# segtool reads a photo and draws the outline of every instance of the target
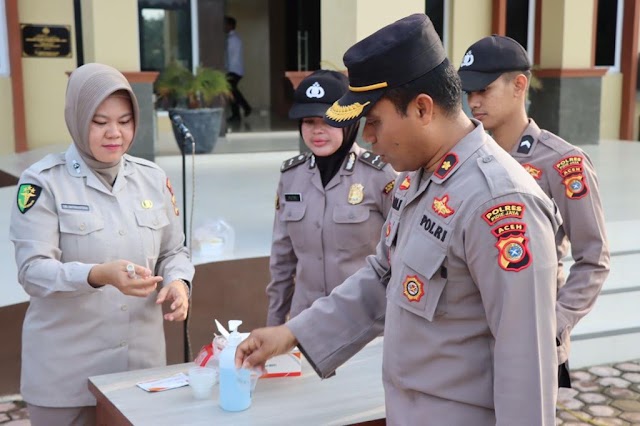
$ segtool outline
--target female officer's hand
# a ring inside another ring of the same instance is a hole
[[[96,265],[89,271],[88,282],[94,287],[100,287],[106,285],[111,285],[117,288],[121,292],[126,295],[141,297],[146,297],[155,290],[162,277],[158,276],[152,276],[151,271],[144,267],[125,260],[117,260],[115,261]],[[133,264],[135,274],[133,278],[128,274],[127,267],[128,264]]]
[[[176,280],[162,287],[159,293],[156,301],[157,305],[169,300],[173,301],[170,307],[171,312],[164,315],[164,319],[170,321],[184,321],[187,315],[189,305],[187,285],[180,280]]]

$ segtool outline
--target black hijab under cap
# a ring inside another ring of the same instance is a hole
[[[305,78],[294,92],[294,103],[289,112],[289,117],[293,119],[299,119],[299,129],[301,136],[302,119],[309,117],[323,117],[330,106],[348,90],[348,78],[340,72],[325,70],[318,70]],[[358,132],[359,122],[357,121],[351,125],[343,128],[343,142],[336,152],[325,157],[316,156],[316,164],[320,172],[323,187],[336,175],[354,143]]]

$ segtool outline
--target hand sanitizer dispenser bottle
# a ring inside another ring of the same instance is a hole
[[[251,394],[250,371],[246,369],[236,369],[235,364],[235,355],[236,349],[242,339],[237,330],[242,321],[236,320],[229,320],[229,326],[230,334],[226,345],[220,355],[219,368],[219,405],[224,410],[233,412],[246,410],[251,404]]]

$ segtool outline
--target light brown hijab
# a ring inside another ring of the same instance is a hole
[[[128,81],[120,72],[109,66],[96,63],[89,63],[78,68],[71,73],[67,87],[65,103],[65,121],[73,141],[78,151],[85,162],[105,185],[111,189],[119,171],[122,160],[112,163],[99,162],[90,151],[89,142],[89,126],[98,107],[104,100],[116,91],[124,90],[128,93],[131,101],[135,128],[134,139],[138,128],[139,112],[138,102]]]

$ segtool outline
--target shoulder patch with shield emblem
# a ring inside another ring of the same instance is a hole
[[[21,184],[18,189],[17,198],[17,204],[19,211],[23,214],[27,212],[30,208],[34,206],[42,191],[41,187],[37,185],[28,183],[26,184]]]

